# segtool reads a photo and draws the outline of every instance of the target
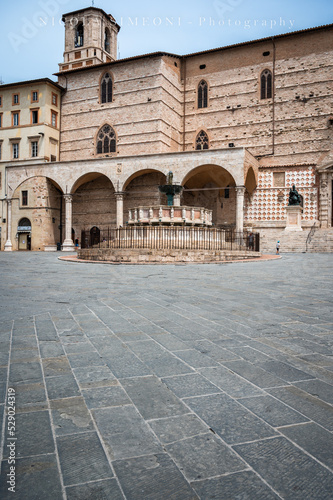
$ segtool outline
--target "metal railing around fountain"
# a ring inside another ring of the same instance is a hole
[[[241,232],[237,232],[233,230],[215,228],[179,226],[132,226],[134,227],[117,228],[108,228],[92,235],[90,231],[81,231],[81,248],[122,249],[140,249],[201,250],[242,250],[255,251],[259,252],[260,248],[259,241],[259,234],[245,231]]]

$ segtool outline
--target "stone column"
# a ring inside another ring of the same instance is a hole
[[[236,232],[242,233],[243,232],[244,220],[244,201],[245,187],[243,186],[238,186],[234,189],[236,190]]]
[[[11,232],[12,234],[12,200],[7,200],[7,240],[5,244],[4,251],[12,251]]]
[[[181,194],[179,193],[180,194],[175,194],[174,197],[173,201],[173,205],[179,207],[181,206]]]
[[[123,227],[123,204],[124,192],[115,192],[116,200],[116,222],[117,228],[122,227]]]
[[[65,204],[65,239],[62,246],[62,251],[74,251],[75,249],[74,244],[72,238],[72,195],[68,194],[64,195],[62,196],[64,196]]]

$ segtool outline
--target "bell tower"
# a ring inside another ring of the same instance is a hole
[[[88,8],[75,11],[63,15],[62,20],[65,25],[65,41],[64,62],[59,64],[59,71],[62,72],[82,67],[111,62],[117,59],[117,37],[120,27],[112,16],[106,13],[101,9],[93,7]]]

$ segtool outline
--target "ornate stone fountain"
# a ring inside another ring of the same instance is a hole
[[[168,206],[180,206],[180,195],[183,189],[183,187],[179,185],[172,184],[173,180],[173,174],[171,171],[168,173],[167,180],[167,184],[159,186],[159,191],[167,196],[168,204]],[[175,195],[177,195],[177,199],[176,204],[174,201]]]
[[[167,196],[168,205],[146,206],[141,206],[129,210],[128,225],[155,225],[172,226],[176,225],[199,226],[208,227],[212,225],[212,211],[202,207],[188,207],[180,205],[180,195],[183,189],[182,185],[173,184],[173,173],[169,172],[167,176],[167,184],[159,186],[159,191]]]

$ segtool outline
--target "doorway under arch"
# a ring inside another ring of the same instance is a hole
[[[30,219],[29,219],[25,217],[20,219],[18,225],[17,229],[18,243],[18,250],[23,251],[30,251],[31,249],[31,234],[32,230],[31,223]]]
[[[100,229],[97,227],[95,226],[90,229],[90,247],[94,247],[92,246],[97,245],[100,243]]]

